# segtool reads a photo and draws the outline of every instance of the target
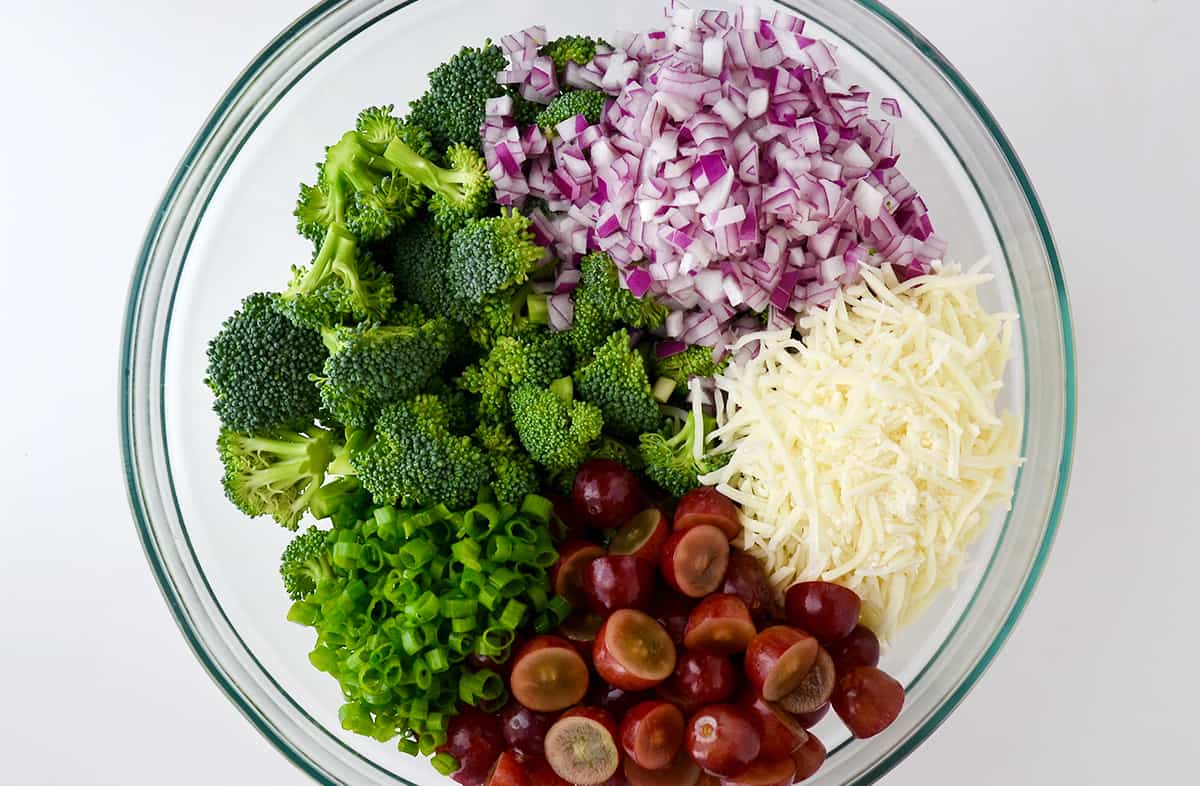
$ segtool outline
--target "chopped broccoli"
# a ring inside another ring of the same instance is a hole
[[[681,428],[669,436],[659,433],[643,433],[640,438],[640,453],[645,463],[644,471],[648,477],[672,495],[681,496],[699,485],[698,476],[718,469],[729,461],[731,453],[713,455],[703,452],[701,460],[696,460],[694,450],[698,437],[703,448],[705,436],[715,428],[715,419],[704,415],[698,434],[693,414],[689,413],[687,420]]]
[[[657,376],[671,379],[681,388],[686,386],[690,377],[711,377],[722,372],[729,361],[727,357],[718,362],[714,360],[712,348],[697,345],[688,347],[685,351],[663,358],[656,358],[653,362],[654,371]]]
[[[294,538],[287,546],[281,556],[280,572],[285,591],[292,600],[301,600],[313,593],[319,584],[334,578],[327,545],[328,533],[313,526]]]
[[[633,471],[640,473],[643,467],[643,462],[637,447],[620,441],[608,436],[603,436],[590,447],[584,460],[588,461],[594,459],[609,459],[618,462]],[[576,467],[552,476],[550,481],[559,492],[569,496],[573,487],[576,474]]]
[[[429,314],[441,315],[456,322],[465,323],[472,321],[478,306],[453,295],[447,283],[447,270],[450,254],[450,236],[428,220],[419,220],[411,223],[400,233],[395,242],[393,267],[398,295],[404,300],[419,304]]]
[[[530,457],[515,441],[503,426],[492,424],[479,425],[474,437],[486,453],[494,476],[492,488],[500,503],[518,505],[526,495],[536,493],[539,487],[539,476],[536,466]]]
[[[438,372],[449,355],[450,334],[445,320],[433,319],[416,326],[392,326],[362,325],[352,328],[325,329],[322,333],[330,354],[324,365],[320,386],[320,397],[325,408],[339,423],[356,428],[367,428],[385,406],[411,397],[422,391]]]
[[[469,438],[455,436],[453,432],[453,411],[442,399],[431,395],[422,395],[384,409],[377,420],[374,433],[364,446],[356,448],[353,439],[349,451],[349,461],[362,485],[371,492],[377,502],[420,506],[442,503],[452,508],[466,508],[474,502],[478,491],[490,482],[490,469],[487,458]]]
[[[479,304],[487,297],[524,282],[533,268],[545,255],[545,249],[535,242],[530,219],[514,211],[502,209],[500,216],[470,220],[451,237],[447,281],[454,295]]]
[[[568,372],[571,364],[570,347],[556,333],[532,333],[522,338],[502,337],[497,340],[489,353],[476,364],[466,369],[458,381],[459,387],[480,397],[480,417],[489,423],[505,422],[511,417],[508,394],[515,386],[527,383],[543,387]]]
[[[482,347],[489,348],[501,337],[517,338],[543,332],[549,323],[548,295],[533,292],[529,283],[485,298],[468,327],[471,338]]]
[[[302,428],[317,418],[320,410],[320,397],[309,376],[319,372],[327,354],[317,332],[297,325],[275,309],[272,296],[260,293],[246,297],[239,310],[227,319],[207,350],[208,364],[206,382],[215,394],[214,408],[225,427],[236,431],[255,432],[287,428]]]
[[[538,114],[535,120],[536,124],[547,137],[553,136],[555,127],[562,122],[578,115],[584,115],[589,124],[600,123],[608,96],[601,91],[587,90],[575,90],[560,94]]]
[[[496,74],[508,67],[507,58],[499,47],[486,40],[481,48],[464,47],[456,54],[429,74],[429,89],[411,105],[410,121],[427,129],[438,147],[445,148],[454,143],[480,148],[481,143],[480,132],[485,116],[485,105],[488,99],[503,95],[506,90],[496,82]]]
[[[663,418],[649,382],[642,354],[631,348],[628,331],[621,329],[612,334],[595,352],[593,360],[576,370],[575,380],[581,398],[596,405],[602,412],[606,429],[616,436],[633,439],[644,432],[655,431],[660,427]]]
[[[310,267],[294,267],[292,280],[278,301],[278,307],[298,324],[316,328],[339,325],[346,321],[379,320],[389,311],[395,299],[391,275],[382,270],[342,224],[334,224],[329,229]]]
[[[223,483],[227,497],[248,516],[270,515],[284,527],[294,530],[315,495],[324,483],[327,471],[343,447],[330,432],[315,426],[311,426],[301,431],[282,431],[269,435],[244,434],[223,428],[218,439],[218,452],[224,468]]]
[[[649,298],[638,298],[621,285],[617,268],[609,256],[601,252],[594,252],[583,257],[581,261],[581,280],[574,294],[574,325],[569,333],[576,350],[583,357],[609,337],[618,325],[622,324],[637,328],[654,329],[662,325],[668,313],[668,308]]]
[[[432,193],[429,203],[429,210],[440,227],[447,231],[454,231],[469,219],[482,215],[492,199],[493,183],[483,158],[474,148],[461,144],[454,144],[446,152],[448,167],[439,166],[397,137],[387,147],[383,155],[397,173],[429,189]]]
[[[564,73],[568,63],[573,62],[579,65],[585,65],[593,60],[596,54],[597,46],[609,46],[603,39],[574,35],[566,35],[555,39],[542,46],[538,54],[551,57],[561,77]]]
[[[521,442],[533,459],[553,474],[572,471],[588,457],[591,444],[600,436],[604,423],[600,410],[592,404],[574,400],[570,377],[553,381],[548,388],[527,384],[517,387],[510,396],[514,425]]]

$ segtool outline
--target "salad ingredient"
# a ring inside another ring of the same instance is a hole
[[[530,756],[524,758],[523,763],[531,782],[531,786],[571,786],[556,773],[544,756]]]
[[[639,450],[645,465],[644,470],[646,475],[665,490],[674,495],[679,496],[696,489],[699,484],[698,476],[712,472],[721,466],[729,454],[712,454],[704,447],[706,435],[715,428],[715,420],[705,415],[697,419],[693,413],[689,413],[686,421],[680,426],[674,420],[667,428],[667,433],[656,432],[644,433],[640,436]]]
[[[861,608],[861,600],[854,591],[833,583],[820,581],[797,582],[785,592],[785,604],[788,621],[791,625],[806,630],[824,644],[839,640],[850,634],[857,624]]]
[[[650,613],[667,631],[673,642],[678,646],[682,646],[683,638],[692,608],[695,606],[695,600],[672,590],[660,590],[656,595]]]
[[[502,731],[505,741],[510,749],[522,755],[543,755],[545,736],[556,718],[552,713],[536,712],[514,701],[507,706],[500,717]]]
[[[798,686],[779,699],[780,706],[793,714],[800,715],[814,712],[829,703],[837,677],[832,659],[823,648],[818,648],[816,658]]]
[[[304,432],[277,430],[269,435],[252,435],[222,429],[218,437],[218,454],[224,468],[222,482],[227,498],[248,516],[270,515],[281,525],[290,530],[296,530],[300,520],[319,492],[331,462],[345,450],[331,432],[311,424]]]
[[[513,753],[506,751],[501,753],[486,781],[485,786],[530,786],[530,779],[523,766]]]
[[[460,388],[479,397],[479,416],[485,421],[499,425],[506,424],[512,416],[509,397],[515,387],[525,384],[546,387],[571,371],[571,349],[560,336],[546,333],[532,333],[518,336],[499,336],[494,338],[486,355],[463,370],[457,381]]]
[[[802,713],[792,713],[798,722],[806,729],[810,729],[817,725],[829,712],[831,705],[827,702],[812,712]],[[783,706],[783,702],[780,702],[780,706]]]
[[[588,606],[594,613],[606,616],[620,609],[646,609],[650,604],[654,596],[655,564],[635,556],[621,555],[609,555],[593,559],[585,569],[583,577],[584,592]]]
[[[595,459],[584,463],[576,474],[572,490],[572,500],[576,513],[590,526],[603,529],[617,528],[635,515],[643,504],[643,496],[639,480],[626,466],[612,459]]]
[[[858,666],[877,666],[880,656],[880,644],[878,638],[865,626],[857,625],[848,635],[828,645],[827,649],[833,660],[837,673],[841,675]]]
[[[731,542],[741,533],[741,525],[737,507],[726,497],[712,487],[701,487],[684,494],[677,505],[674,520],[674,530],[686,530],[699,525],[713,525],[720,529]]]
[[[446,232],[453,232],[484,213],[493,195],[485,163],[475,148],[466,144],[454,144],[447,148],[445,156],[448,167],[438,166],[425,155],[411,147],[400,134],[388,141],[382,157],[394,171],[413,183],[419,184],[430,190],[429,209],[436,227]]]
[[[510,686],[514,697],[521,705],[537,712],[553,712],[560,711],[579,703],[587,692],[589,675],[586,663],[570,643],[558,636],[543,635],[536,637],[523,646],[516,654],[510,680]]]
[[[617,269],[610,256],[601,252],[593,252],[582,257],[579,263],[579,279],[573,294],[573,326],[568,334],[579,356],[587,356],[614,333],[621,324],[640,329],[657,329],[663,325],[668,314],[668,309],[651,298],[639,298],[622,285]]]
[[[626,755],[639,766],[648,770],[663,769],[672,763],[681,749],[684,733],[685,720],[683,714],[674,704],[655,698],[635,705],[625,714],[621,723],[620,738],[622,747]]]
[[[696,345],[689,346],[681,342],[660,341],[656,344],[653,365],[653,370],[657,376],[673,380],[679,388],[685,388],[692,377],[707,379],[721,373],[728,364],[730,356],[727,354],[719,360],[714,358],[714,351],[711,347]]]
[[[561,94],[553,99],[548,106],[537,115],[535,123],[546,137],[552,138],[558,125],[569,120],[573,120],[578,116],[583,116],[586,125],[592,125],[599,122],[609,97],[604,92],[592,90],[576,90]]]
[[[747,708],[759,724],[762,740],[760,755],[765,760],[786,758],[807,741],[808,735],[806,731],[790,713],[784,711],[777,705],[767,701],[750,690],[745,692],[740,703]]]
[[[615,722],[605,711],[592,707],[577,707],[565,713],[551,728],[546,739],[546,757],[553,769],[560,777],[577,786],[593,786],[604,783],[615,774],[620,762],[620,755],[616,742],[618,734]]]
[[[321,404],[319,393],[308,378],[321,372],[327,353],[317,332],[295,324],[276,309],[272,295],[257,293],[244,299],[239,310],[226,320],[207,348],[208,363],[205,382],[214,393],[214,409],[224,427],[233,431],[252,433],[273,431],[277,429],[303,430],[317,418]]]
[[[432,382],[449,356],[451,336],[449,327],[442,319],[422,320],[418,324],[385,326],[362,325],[351,328],[323,328],[321,335],[329,353],[318,382],[321,405],[339,422],[350,427],[363,429],[372,427],[375,418],[383,409],[419,394]]]
[[[564,598],[575,608],[582,608],[587,603],[584,587],[584,576],[591,561],[604,555],[604,549],[590,542],[581,540],[572,540],[562,543],[558,550],[559,558],[552,571],[551,576],[555,593]]]
[[[723,581],[729,559],[729,541],[721,530],[711,525],[705,524],[685,530],[676,530],[665,543],[660,564],[664,578],[673,589],[693,598],[700,598],[715,591]]]
[[[706,707],[695,714],[689,721],[686,740],[688,752],[701,768],[713,774],[723,777],[734,776],[746,771],[759,756],[761,743],[761,735],[753,719],[743,708],[728,704],[719,704]]]
[[[776,604],[773,592],[759,561],[741,550],[732,550],[721,592],[734,595],[743,601],[757,627],[765,627],[774,617]]]
[[[281,557],[280,572],[285,590],[293,601],[299,601],[312,594],[321,583],[332,580],[334,575],[326,544],[328,533],[313,526],[289,542]]]
[[[593,653],[593,664],[598,675],[612,685],[630,691],[646,690],[666,680],[673,672],[676,662],[676,653],[674,645],[664,628],[645,613],[632,609],[621,609],[608,617],[596,638]]]
[[[749,644],[745,655],[744,666],[746,675],[759,694],[769,701],[778,701],[798,687],[816,660],[819,649],[817,641],[806,632],[786,626],[777,625],[762,630]]]
[[[650,694],[642,692],[627,691],[608,684],[602,680],[597,680],[585,701],[604,710],[615,718],[623,718],[632,707],[648,698]]]
[[[756,628],[744,603],[737,596],[717,593],[704,597],[691,612],[684,636],[684,645],[690,650],[701,649],[720,654],[731,654],[743,652],[756,634]]]
[[[516,504],[525,497],[538,491],[540,480],[536,465],[526,452],[519,447],[515,439],[503,426],[481,423],[471,435],[485,455],[492,473],[491,489],[501,504]]]
[[[598,408],[589,403],[575,400],[570,377],[554,381],[548,388],[524,383],[512,392],[511,403],[513,423],[522,444],[535,461],[552,473],[572,471],[584,461],[588,454],[589,445],[598,438],[603,427],[603,418]]]
[[[625,758],[623,766],[624,775],[630,786],[697,786],[702,772],[686,752],[681,750],[674,760],[664,768],[652,770],[641,767],[630,757]]]
[[[814,735],[810,733],[807,740],[802,746],[792,753],[792,759],[796,767],[796,771],[793,782],[798,783],[816,774],[823,765],[826,758],[826,749],[822,742]]]
[[[853,669],[838,679],[832,695],[832,708],[856,738],[869,738],[881,732],[891,724],[899,714],[904,702],[904,692],[902,686],[893,678],[875,667],[861,666]]]
[[[670,526],[667,518],[659,508],[647,508],[633,517],[616,532],[608,547],[609,553],[615,555],[629,555],[657,564],[661,554],[662,548],[670,534]]]
[[[511,210],[502,209],[499,216],[471,219],[452,236],[447,271],[447,284],[455,295],[474,303],[481,303],[488,297],[525,282],[530,272],[544,257],[546,251],[534,241],[530,219]]]
[[[736,693],[738,681],[737,671],[729,657],[709,651],[689,649],[679,656],[670,687],[685,706],[693,708],[725,701]]]
[[[598,51],[612,49],[602,39],[576,35],[565,35],[552,40],[542,46],[539,50],[540,55],[550,57],[555,67],[563,78],[568,67],[571,63],[581,66],[586,65],[592,61]]]
[[[559,626],[558,634],[570,642],[585,660],[590,661],[594,646],[594,642],[604,621],[604,617],[595,613],[584,611],[575,611]],[[608,710],[601,701],[600,706]]]
[[[795,764],[791,757],[771,758],[760,756],[748,769],[734,777],[723,779],[723,786],[791,786],[795,775]]]
[[[485,783],[490,771],[504,750],[504,741],[495,716],[472,707],[468,707],[448,721],[445,742],[438,747],[439,754],[447,758],[442,759],[452,774],[453,779],[464,786],[480,786]]]
[[[654,431],[659,427],[663,419],[649,380],[642,355],[632,348],[629,333],[622,328],[607,338],[605,342],[596,348],[591,361],[575,371],[575,381],[581,398],[595,405],[603,415],[605,427],[618,437],[637,438],[641,433]]]
[[[820,579],[845,585],[862,597],[862,620],[884,639],[917,615],[941,588],[955,581],[969,545],[985,526],[992,511],[1009,504],[1021,433],[1018,417],[994,409],[1011,341],[1012,316],[989,314],[978,301],[975,289],[991,277],[946,270],[904,281],[864,268],[864,284],[838,296],[827,311],[802,318],[803,342],[778,333],[757,333],[758,355],[743,364],[730,367],[716,382],[724,394],[723,425],[716,433],[723,443],[736,446],[728,466],[703,478],[741,506],[746,551],[763,561],[772,582],[781,590],[798,580]],[[788,467],[806,467],[803,479]]]
[[[506,61],[502,50],[488,41],[480,48],[464,47],[446,62],[440,65],[429,74],[429,88],[421,97],[411,103],[410,121],[429,131],[435,144],[440,148],[456,143],[476,147],[480,146],[480,129],[484,122],[484,110],[488,99],[501,96],[505,91],[496,81],[496,73],[506,68]]]

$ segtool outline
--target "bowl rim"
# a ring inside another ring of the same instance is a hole
[[[225,695],[266,739],[297,767],[323,785],[340,783],[277,731],[273,722],[231,679],[199,637],[157,544],[142,487],[136,447],[138,429],[133,412],[137,333],[146,278],[167,221],[193,163],[210,144],[229,114],[290,42],[340,9],[354,5],[357,0],[322,0],[277,34],[239,74],[204,122],[173,173],[151,219],[138,255],[127,296],[119,370],[119,399],[122,460],[130,506],[138,536],[158,586],[175,621],[196,658]],[[872,783],[893,769],[937,729],[977,683],[1010,636],[1040,580],[1063,515],[1072,466],[1077,423],[1077,371],[1073,322],[1061,262],[1049,223],[1026,170],[994,116],[964,77],[930,41],[890,8],[875,0],[849,0],[882,20],[916,48],[964,100],[986,130],[1014,178],[1037,227],[1040,243],[1046,252],[1060,320],[1062,360],[1065,377],[1062,444],[1047,521],[1027,575],[999,629],[971,667],[925,721],[862,775],[859,782]],[[404,0],[377,19],[419,1]],[[312,67],[310,63],[296,80]]]

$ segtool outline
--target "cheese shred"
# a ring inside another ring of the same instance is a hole
[[[995,510],[1010,506],[1014,469],[1019,463],[1021,424],[1017,414],[996,411],[995,401],[1010,352],[1015,315],[988,313],[975,293],[991,276],[949,268],[901,283],[888,270],[863,269],[864,282],[839,294],[828,308],[802,317],[798,325],[802,340],[786,332],[761,332],[743,338],[742,345],[758,346],[755,354],[716,378],[719,427],[710,437],[734,451],[729,464],[702,479],[741,505],[744,548],[763,562],[770,581],[780,593],[795,581],[822,579],[845,585],[863,597],[863,621],[886,641],[923,611],[940,590],[955,583],[970,543],[980,535]]]

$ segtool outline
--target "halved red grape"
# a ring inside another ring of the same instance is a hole
[[[655,564],[635,556],[609,555],[593,559],[585,568],[583,579],[584,594],[589,608],[595,613],[606,616],[617,610],[625,608],[646,608],[653,601],[655,578]]]
[[[553,712],[565,709],[579,702],[587,691],[589,675],[587,666],[583,659],[570,643],[558,636],[538,636],[525,645],[516,655],[510,681],[510,688],[515,699],[527,708],[540,712]]]
[[[739,512],[735,504],[712,487],[702,486],[686,493],[679,501],[674,515],[674,530],[679,531],[702,525],[714,525],[723,532],[728,540],[733,540],[741,531]]]
[[[558,547],[559,558],[551,571],[551,580],[555,594],[560,595],[570,602],[573,608],[583,608],[586,604],[586,596],[584,590],[584,577],[587,566],[592,560],[604,556],[605,552],[603,548],[591,542],[580,540],[570,540]]]
[[[776,705],[764,699],[750,688],[741,695],[739,703],[748,709],[758,722],[762,738],[760,757],[768,760],[788,757],[807,740],[808,734],[794,717]]]
[[[563,779],[577,786],[599,786],[615,774],[619,765],[620,756],[616,741],[617,735],[615,722],[608,714],[597,708],[580,706],[568,711],[552,726],[547,735],[545,746],[546,757],[554,771]]]
[[[573,509],[569,500],[564,496],[556,492],[547,490],[539,493],[553,503],[553,522],[549,530],[556,543],[572,539],[586,538],[586,527]]]
[[[761,737],[755,722],[744,709],[731,704],[719,704],[706,707],[697,712],[689,721],[687,733],[687,748],[694,761],[703,769],[722,777],[730,777],[746,771],[760,753]]]
[[[779,700],[780,706],[792,713],[798,715],[815,712],[828,703],[833,692],[836,676],[832,660],[824,648],[819,648],[813,664],[797,687]]]
[[[721,592],[736,595],[745,603],[753,619],[758,626],[765,627],[775,620],[778,614],[776,600],[761,564],[757,559],[739,549],[732,549]]]
[[[848,635],[857,624],[861,610],[861,600],[857,594],[849,589],[833,583],[820,581],[810,581],[793,584],[785,593],[786,614],[790,624],[806,631],[823,643],[831,643]]]
[[[664,628],[645,613],[631,609],[623,609],[615,612],[607,619],[596,639],[593,652],[593,664],[599,676],[615,686],[629,690],[645,690],[660,683],[673,673],[676,662],[675,648]]]
[[[572,786],[555,772],[544,756],[525,756],[522,762],[533,786]]]
[[[714,594],[703,598],[690,615],[684,638],[684,645],[690,649],[702,649],[723,654],[731,654],[743,651],[756,634],[756,629],[746,606],[738,596],[726,594]]]
[[[506,750],[498,758],[486,782],[486,786],[531,786],[529,776],[515,754]]]
[[[628,691],[611,685],[601,679],[593,681],[593,685],[585,699],[585,703],[598,707],[616,718],[623,718],[631,707],[652,697],[650,692]]]
[[[636,514],[643,507],[643,493],[638,479],[628,468],[616,461],[608,459],[594,459],[586,462],[577,471],[572,491],[572,502],[575,512],[591,527],[604,529],[618,527]]]
[[[747,770],[736,776],[723,779],[723,786],[788,786],[792,784],[795,773],[795,764],[790,756],[779,758],[768,758],[761,755]]]
[[[569,615],[559,627],[558,634],[569,642],[588,663],[591,659],[594,640],[604,620],[602,616],[588,611],[578,610]]]
[[[544,713],[531,710],[514,700],[505,708],[500,717],[503,735],[509,748],[524,755],[539,755],[543,753],[545,736],[557,716],[552,713]]]
[[[498,716],[467,706],[448,722],[446,742],[436,751],[449,754],[458,760],[460,767],[451,777],[465,786],[481,786],[485,781],[492,767],[506,746]]]
[[[830,709],[831,703],[827,702],[814,711],[803,713],[793,713],[800,725],[806,729],[810,729],[817,725],[828,713]]]
[[[874,633],[869,628],[858,624],[848,635],[834,642],[827,647],[839,676],[858,666],[877,666],[880,658],[880,643]]]
[[[653,699],[641,703],[631,708],[622,720],[620,741],[625,754],[640,766],[649,770],[661,769],[669,765],[676,757],[682,746],[685,722],[684,716],[678,707],[666,701]]]
[[[792,759],[796,767],[793,783],[799,783],[817,773],[824,763],[826,758],[826,750],[824,745],[815,735],[809,734],[808,740],[800,748],[793,752]]]
[[[672,640],[678,646],[682,646],[684,636],[691,612],[696,604],[696,600],[669,589],[665,589],[657,592],[649,613],[666,629]]]
[[[625,757],[623,768],[626,779],[631,786],[698,786],[702,774],[700,769],[685,750],[681,750],[674,760],[665,768],[654,770],[649,770],[640,766],[631,758]]]
[[[699,650],[688,650],[679,656],[671,683],[672,688],[686,707],[693,708],[699,706],[723,702],[735,693],[738,682],[736,669],[728,657],[720,654]]]
[[[660,557],[662,548],[670,534],[670,526],[664,513],[659,508],[649,508],[637,514],[620,528],[609,543],[608,548],[610,554],[635,556],[657,563]]]
[[[883,731],[898,717],[904,702],[904,690],[898,681],[877,668],[868,666],[861,666],[853,669],[838,680],[832,695],[832,707],[856,738],[869,738]]]
[[[785,626],[772,626],[760,632],[749,644],[744,661],[744,671],[752,684],[767,701],[778,701],[798,687],[816,659],[819,646],[816,640],[804,631]]]
[[[722,584],[728,563],[730,547],[727,539],[723,532],[715,526],[705,524],[676,532],[669,538],[664,546],[660,564],[664,578],[671,587],[685,595],[698,598],[711,594]]]

